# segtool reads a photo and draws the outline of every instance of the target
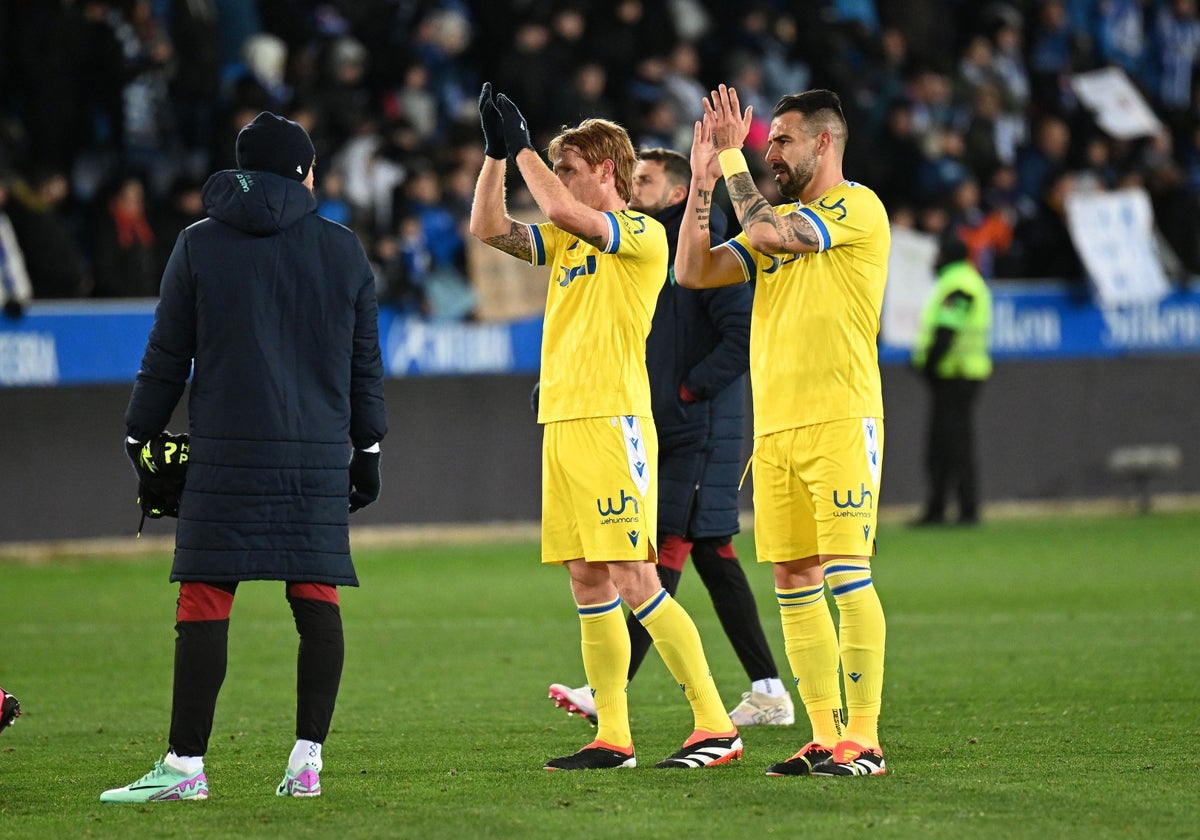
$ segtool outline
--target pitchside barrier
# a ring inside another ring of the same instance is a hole
[[[1200,495],[1200,291],[1194,286],[1147,304],[1100,307],[1062,285],[997,283],[994,290],[993,344],[998,365],[980,400],[978,429],[983,493],[985,502],[1129,497],[1132,508],[1151,494]],[[379,502],[356,514],[353,521],[375,525],[536,520],[540,507],[540,433],[529,408],[529,392],[537,377],[542,325],[538,317],[491,323],[434,323],[402,317],[384,306],[380,315],[390,433],[383,447],[384,490]],[[154,301],[36,302],[21,320],[0,319],[0,541],[130,535],[136,531],[135,483],[121,445],[124,409],[153,318]],[[885,340],[880,349],[886,418],[882,505],[916,505],[922,497],[926,395],[923,381],[907,368],[907,348]],[[1115,449],[1140,446],[1173,447],[1179,456],[1177,469],[1157,471],[1137,487],[1108,461]],[[176,432],[186,429],[186,396],[170,427]],[[170,533],[170,519],[147,524],[152,532]],[[748,485],[742,506],[751,506]]]

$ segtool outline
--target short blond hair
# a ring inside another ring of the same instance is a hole
[[[637,162],[637,156],[626,129],[614,121],[598,118],[591,118],[583,121],[573,128],[564,126],[558,135],[553,138],[548,147],[548,154],[551,161],[558,158],[563,147],[569,146],[576,150],[586,163],[594,167],[609,159],[614,162],[614,178],[617,191],[622,200],[628,202],[632,196],[633,177]]]

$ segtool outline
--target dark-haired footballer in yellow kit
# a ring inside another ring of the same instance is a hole
[[[552,170],[535,151],[523,116],[511,100],[492,91],[485,83],[479,102],[486,156],[477,184],[471,218],[471,234],[492,247],[550,269],[541,361],[539,421],[544,424],[542,561],[567,567],[581,625],[583,662],[599,719],[596,739],[576,753],[547,761],[545,770],[625,769],[636,765],[625,690],[631,650],[622,601],[637,615],[692,707],[695,728],[681,750],[658,763],[658,767],[691,768],[724,764],[742,756],[742,742],[714,685],[696,627],[684,609],[663,589],[655,570],[657,439],[652,419],[645,344],[669,252],[664,228],[648,215],[627,211],[636,156],[625,128],[606,120],[589,119],[556,135],[548,149]],[[549,223],[526,225],[508,217],[504,196],[506,156],[512,159]]]
[[[872,190],[843,178],[842,161],[848,132],[837,94],[820,89],[781,98],[774,111],[765,159],[789,204],[772,208],[755,185],[741,151],[753,115],[741,111],[735,90],[723,85],[704,102],[705,118],[696,124],[692,153],[693,180],[674,267],[679,284],[698,289],[746,281],[755,283],[750,350],[755,433],[753,466],[756,546],[759,562],[772,562],[787,656],[812,726],[812,740],[789,759],[768,766],[767,775],[879,775],[886,771],[878,734],[886,631],[883,611],[871,577],[883,446],[883,410],[876,344],[890,248],[890,232],[885,208]],[[744,233],[710,250],[706,222],[716,179],[723,175]],[[836,629],[824,596],[826,584],[837,603],[840,623]],[[843,719],[839,664],[844,682],[847,719]]]

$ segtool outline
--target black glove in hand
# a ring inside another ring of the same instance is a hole
[[[533,144],[526,120],[517,107],[506,95],[501,93],[494,100],[495,107],[499,112],[502,118],[504,140],[509,156],[515,160],[517,154],[524,148],[535,149]]]
[[[378,498],[381,490],[380,452],[368,452],[354,449],[349,465],[349,511],[352,513],[373,502]]]
[[[485,155],[497,159],[503,160],[507,155],[503,122],[502,118],[493,101],[492,86],[490,82],[485,82],[482,87],[478,104],[485,144],[484,151]]]
[[[24,306],[21,301],[11,298],[4,303],[3,310],[6,317],[12,320],[18,320],[24,316]]]
[[[129,459],[133,466],[136,475],[139,481],[152,476],[152,473],[142,459],[143,443],[132,442],[126,437],[125,444],[125,450]]]

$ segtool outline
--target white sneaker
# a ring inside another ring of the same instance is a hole
[[[571,688],[561,684],[552,684],[549,688],[549,697],[554,700],[557,707],[565,709],[569,715],[576,714],[585,719],[593,725],[597,725],[598,718],[590,686],[584,685],[578,688]]]
[[[729,714],[734,724],[739,727],[758,725],[792,725],[795,720],[794,706],[789,694],[775,697],[755,691],[743,692],[741,701]]]

